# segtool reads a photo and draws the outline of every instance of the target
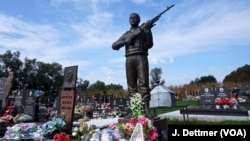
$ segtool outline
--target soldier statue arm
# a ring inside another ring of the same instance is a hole
[[[126,45],[128,45],[132,43],[133,43],[134,38],[139,34],[140,34],[141,31],[137,31],[132,33],[133,32],[128,31],[122,35],[119,39],[112,44],[112,49],[117,50],[118,50],[122,47]]]

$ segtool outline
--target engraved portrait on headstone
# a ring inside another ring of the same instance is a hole
[[[72,66],[70,67],[66,67],[64,71],[64,79],[63,88],[75,88],[76,84],[77,74],[77,66]]]

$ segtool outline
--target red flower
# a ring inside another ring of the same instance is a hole
[[[69,135],[64,132],[59,132],[61,133],[58,133],[53,136],[53,140],[58,141],[70,141],[70,139]]]

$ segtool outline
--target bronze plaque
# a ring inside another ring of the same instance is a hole
[[[64,128],[67,131],[71,132],[73,121],[73,117],[75,105],[75,91],[72,89],[67,91],[62,91],[61,96],[60,107],[60,111],[59,115],[60,114],[64,113],[65,115],[66,124]]]

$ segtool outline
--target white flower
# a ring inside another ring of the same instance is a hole
[[[133,95],[130,99],[130,103],[131,107],[130,108],[132,112],[132,117],[138,117],[142,115],[142,101],[141,94],[137,93],[133,94]]]

